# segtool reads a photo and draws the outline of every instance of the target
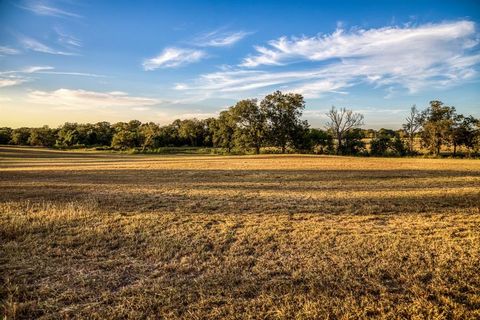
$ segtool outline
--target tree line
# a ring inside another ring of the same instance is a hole
[[[45,126],[38,128],[0,128],[0,144],[25,145],[63,148],[86,147],[100,147],[120,150],[133,149],[144,152],[151,152],[163,147],[207,147],[222,148],[226,153],[239,152],[252,152],[257,154],[268,151],[313,153],[326,154],[351,155],[400,156],[419,154],[421,148],[434,155],[439,155],[443,149],[450,148],[455,157],[461,148],[467,155],[477,155],[480,149],[480,121],[472,116],[465,116],[457,113],[454,107],[445,105],[440,101],[431,101],[429,107],[422,111],[413,106],[401,129],[397,130],[382,129],[378,130],[359,128],[365,124],[362,114],[343,108],[338,109],[334,107],[326,114],[328,121],[324,129],[311,128],[306,120],[301,119],[305,104],[303,96],[299,94],[276,91],[260,101],[253,99],[242,100],[219,114],[217,118],[175,120],[170,124],[161,126],[153,122],[142,123],[137,120],[112,124],[105,122],[90,124],[66,123],[58,128],[52,128]]]

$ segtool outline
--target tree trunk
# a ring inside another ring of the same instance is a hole
[[[336,155],[339,155],[341,149],[342,143],[341,145],[342,136],[339,134],[337,134],[337,142],[338,142],[336,151]]]
[[[453,145],[453,157],[457,156],[456,155],[457,144],[455,142]]]
[[[257,146],[255,146],[255,153],[258,154],[260,153],[260,148],[257,144]]]
[[[284,154],[286,150],[286,146],[284,145],[282,145],[282,152],[281,150],[282,154]]]

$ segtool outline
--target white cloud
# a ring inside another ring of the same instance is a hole
[[[426,59],[438,58],[439,54],[449,53],[453,50],[460,50],[475,46],[478,42],[473,38],[469,38],[475,33],[475,24],[471,21],[460,21],[450,23],[432,24],[416,27],[389,27],[365,30],[357,30],[349,32],[339,29],[329,35],[320,35],[313,37],[295,37],[291,38],[283,37],[269,42],[267,46],[256,46],[257,54],[246,58],[241,66],[254,67],[264,64],[278,64],[291,62],[297,59],[315,61],[324,61],[329,59],[348,58],[370,58],[390,56],[392,59],[399,56],[404,57],[422,56]],[[443,48],[442,52],[438,53],[431,48]]]
[[[27,79],[15,77],[16,78],[11,77],[13,78],[0,78],[0,88],[18,85],[27,81],[28,81]]]
[[[80,39],[77,38],[69,34],[57,26],[54,29],[58,36],[58,42],[63,45],[69,47],[82,47],[82,43],[81,43]]]
[[[204,74],[192,82],[176,84],[175,89],[191,93],[201,93],[205,96],[215,92],[222,94],[235,96],[238,92],[256,92],[260,89],[276,89],[280,87],[284,90],[295,91],[313,98],[326,93],[335,93],[346,94],[345,89],[360,84],[368,84],[374,87],[385,87],[391,91],[393,87],[405,88],[412,93],[428,88],[443,88],[470,80],[477,76],[476,68],[480,62],[480,55],[478,51],[478,35],[474,22],[465,20],[456,22],[431,24],[419,26],[389,27],[376,29],[347,31],[338,30],[331,34],[312,37],[290,38],[284,37],[269,42],[268,46],[256,47],[257,54],[246,58],[237,69]],[[268,69],[259,69],[265,65],[269,65]],[[304,63],[309,63],[308,69]]]
[[[54,69],[54,67],[48,66],[30,66],[21,70],[20,72],[29,73],[33,73],[41,71],[50,70]]]
[[[37,73],[44,74],[61,75],[76,76],[87,77],[100,78],[104,78],[107,76],[103,75],[91,73],[78,72],[74,72],[54,71],[39,71]]]
[[[24,38],[21,38],[21,42],[26,49],[30,49],[30,50],[38,52],[51,54],[56,55],[67,55],[65,56],[78,55],[75,53],[67,52],[56,50],[34,39],[26,37],[22,37]]]
[[[80,89],[68,89],[62,88],[54,91],[42,91],[38,90],[29,92],[28,97],[28,101],[32,103],[44,104],[57,106],[60,109],[71,109],[75,110],[84,109],[90,109],[106,107],[141,107],[160,103],[160,101],[156,99],[141,97],[129,96],[128,94],[115,92],[104,92],[88,91]]]
[[[143,64],[144,69],[148,71],[150,70],[154,70],[158,68],[171,68],[189,64],[196,62],[200,60],[206,56],[205,52],[201,50],[186,49],[180,48],[170,47],[165,49],[157,56],[153,58],[146,59]]]
[[[26,4],[20,7],[24,9],[32,12],[38,15],[50,16],[59,17],[73,17],[78,18],[83,17],[77,14],[57,8],[51,5],[44,1],[35,1],[31,0],[31,1],[26,2]]]
[[[97,74],[80,72],[53,71],[55,68],[51,66],[29,66],[20,70],[4,71],[0,71],[0,75],[12,77],[19,79],[23,79],[25,80],[17,83],[25,82],[28,80],[25,76],[25,74],[45,74],[56,75],[79,76],[85,77],[102,78],[107,76]]]
[[[245,37],[251,33],[243,31],[231,32],[221,32],[220,29],[212,32],[204,34],[198,37],[197,38],[194,43],[195,45],[205,47],[219,47],[230,46],[241,40]]]
[[[19,54],[20,52],[19,50],[6,46],[0,46],[0,56],[5,55],[12,55]]]

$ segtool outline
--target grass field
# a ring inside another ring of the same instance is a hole
[[[157,156],[55,151],[43,149],[0,147],[0,276],[3,284],[0,288],[2,312],[7,319],[95,318],[226,319],[357,319],[362,318],[403,319],[479,319],[480,312],[480,160],[365,158],[291,155],[237,156]]]

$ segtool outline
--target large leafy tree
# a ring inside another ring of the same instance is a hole
[[[30,135],[31,131],[30,128],[24,127],[20,127],[22,128],[17,128],[13,130],[12,135],[11,142],[16,145],[27,145]]]
[[[380,156],[391,155],[402,156],[406,154],[407,150],[404,143],[400,137],[399,133],[395,131],[382,128],[377,132],[375,136],[370,142],[370,154]]]
[[[50,147],[54,146],[54,145],[56,141],[56,135],[57,133],[55,129],[52,129],[47,126],[42,126],[44,127],[36,128],[32,128],[30,131],[30,135],[28,139],[28,143],[33,146],[43,146]]]
[[[133,148],[137,147],[141,145],[141,136],[139,131],[141,124],[141,122],[137,120],[132,120],[127,123],[121,122],[114,124],[113,126],[115,133],[112,139],[112,147],[122,149]]]
[[[142,137],[142,151],[144,151],[148,148],[150,148],[154,147],[155,141],[156,138],[159,133],[159,126],[152,122],[148,122],[150,123],[145,123],[141,125],[139,130]]]
[[[230,111],[236,124],[235,133],[235,142],[242,148],[253,148],[256,154],[260,154],[260,149],[263,145],[265,141],[266,129],[266,115],[259,107],[255,99],[249,100],[240,100]]]
[[[12,138],[12,135],[13,131],[11,128],[7,127],[3,127],[1,128],[0,129],[0,144],[9,144]]]
[[[178,132],[180,138],[185,140],[186,144],[195,147],[200,145],[203,143],[204,131],[205,130],[203,122],[199,120],[194,118],[195,119],[189,119],[181,120],[179,124]]]
[[[285,153],[288,145],[296,147],[300,136],[304,136],[308,128],[308,123],[300,119],[305,106],[305,102],[303,96],[299,94],[289,93],[284,94],[280,90],[266,96],[260,103],[261,112],[265,113],[269,140],[270,140],[272,145],[281,148],[282,153]]]
[[[234,136],[236,128],[236,122],[235,118],[232,113],[231,108],[228,110],[220,112],[219,116],[215,124],[215,127],[213,135],[213,142],[214,146],[226,149],[230,153],[234,145]]]
[[[434,100],[430,102],[429,108],[422,112],[421,121],[423,130],[421,135],[423,144],[430,152],[436,155],[439,155],[442,147],[443,146],[452,144],[452,134],[456,116],[457,118],[456,111],[454,107],[444,105],[441,101]]]
[[[480,120],[475,118],[471,116],[466,117],[462,115],[458,115],[455,119],[452,131],[453,156],[455,156],[457,151],[457,147],[462,146],[466,147],[466,148],[470,154],[471,150],[476,148],[480,142]]]
[[[309,149],[313,150],[316,153],[320,153],[320,154],[332,152],[331,151],[333,148],[333,139],[331,135],[326,131],[312,128],[309,131],[306,138],[306,143],[310,144],[309,145]]]

